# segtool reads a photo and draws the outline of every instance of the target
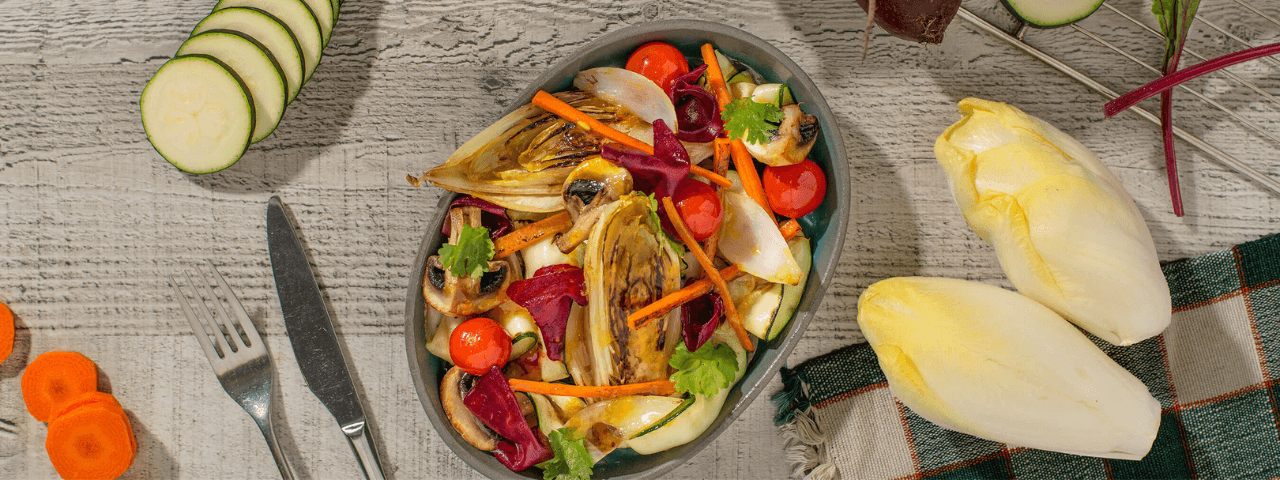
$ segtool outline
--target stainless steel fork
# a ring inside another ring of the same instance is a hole
[[[292,468],[277,442],[272,421],[274,414],[274,403],[272,399],[272,363],[264,343],[239,300],[211,263],[208,274],[198,265],[195,279],[185,271],[180,272],[181,278],[169,277],[177,298],[198,342],[205,352],[218,379],[228,394],[245,409],[261,429],[283,479],[293,480],[295,476]],[[220,288],[221,294],[214,294]]]

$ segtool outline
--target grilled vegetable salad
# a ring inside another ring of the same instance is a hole
[[[579,71],[569,92],[541,93],[464,144],[443,164],[409,180],[416,185],[426,181],[461,195],[451,204],[442,232],[449,240],[427,262],[423,291],[433,332],[428,351],[453,365],[440,386],[443,406],[453,426],[473,447],[490,452],[512,471],[541,467],[547,478],[590,478],[592,465],[620,447],[648,455],[684,444],[700,436],[720,413],[730,388],[742,378],[757,341],[775,339],[794,313],[810,269],[810,245],[795,219],[813,212],[827,192],[823,169],[806,158],[820,130],[815,118],[805,113],[785,84],[766,83],[752,68],[705,45],[699,52],[686,52],[656,41],[638,48],[622,68],[603,67]]]

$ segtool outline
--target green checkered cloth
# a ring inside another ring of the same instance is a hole
[[[1055,479],[1150,478],[1280,478],[1280,319],[1280,234],[1215,253],[1162,265],[1171,290],[1174,310],[1171,326],[1161,335],[1128,347],[1117,347],[1095,339],[1102,350],[1144,382],[1162,406],[1161,424],[1151,452],[1141,461],[1108,460],[1010,446],[943,429],[912,412],[892,396],[872,349],[866,343],[846,347],[782,370],[783,390],[775,395],[779,423],[796,478],[947,478]]]

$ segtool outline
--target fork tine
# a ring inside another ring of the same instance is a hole
[[[221,330],[213,317],[213,313],[209,309],[207,303],[210,299],[217,303],[216,297],[211,298],[211,293],[202,294],[199,288],[191,278],[188,272],[184,270],[183,273],[197,298],[198,310],[204,314],[203,318],[206,323],[213,331],[213,335],[219,348],[229,356],[234,352],[227,343],[226,335]],[[207,284],[204,289],[208,291]],[[234,329],[231,334],[235,335]]]
[[[245,309],[223,277],[213,264],[209,261],[209,268],[223,291],[227,293],[227,301],[238,321],[248,341],[246,345],[251,348],[260,345],[262,340],[259,333],[250,318],[249,318]]]
[[[201,288],[207,293],[208,297],[216,307],[212,310],[216,317],[216,322],[226,328],[229,340],[234,345],[234,349],[238,352],[246,348],[244,341],[230,316],[224,303],[224,298],[215,292],[215,286],[212,279],[202,266],[197,265],[196,270],[200,274]],[[230,297],[234,297],[228,288],[225,293]]]
[[[189,303],[188,299],[179,286],[179,282],[171,275],[169,275],[170,283],[185,315],[189,322],[195,337],[211,362],[221,359],[222,357],[211,342],[209,338],[210,333],[202,320],[194,311]]]

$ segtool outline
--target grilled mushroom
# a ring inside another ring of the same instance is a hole
[[[567,177],[562,190],[562,194],[566,209],[574,221],[573,227],[556,238],[556,245],[564,253],[570,252],[580,244],[586,240],[605,205],[632,191],[633,187],[633,180],[629,171],[599,156],[584,161]]]
[[[457,317],[466,317],[490,310],[506,299],[506,287],[513,281],[521,279],[517,255],[490,261],[484,273],[478,277],[466,276],[458,277],[442,265],[438,254],[428,258],[423,287],[425,298],[430,305],[446,315]],[[479,227],[481,223],[481,209],[474,207],[456,207],[449,212],[451,226],[449,243],[454,245],[458,243],[464,225]]]
[[[476,448],[485,451],[491,451],[495,449],[500,438],[491,430],[482,424],[475,416],[463,403],[464,396],[476,379],[455,366],[446,373],[441,383],[440,399],[447,417],[453,426],[463,437],[466,441]]]
[[[805,113],[795,104],[781,107],[784,117],[777,130],[773,131],[768,143],[764,144],[745,143],[745,145],[753,157],[770,166],[779,166],[792,165],[803,161],[815,143],[819,129],[816,117]]]

